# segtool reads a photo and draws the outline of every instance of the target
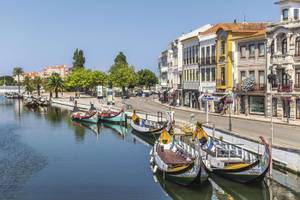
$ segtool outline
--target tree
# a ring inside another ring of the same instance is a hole
[[[109,71],[110,72],[114,71],[114,70],[123,66],[128,66],[127,59],[123,52],[119,52],[119,53],[114,60],[114,63],[111,67]]]
[[[148,69],[143,69],[139,71],[138,70],[137,76],[138,74],[138,85],[140,86],[144,86],[148,88],[151,88],[149,87],[153,86],[158,83],[158,79],[154,73]]]
[[[83,68],[79,68],[79,69],[74,70],[70,75],[66,77],[65,82],[65,86],[66,86],[73,90],[78,91],[78,89],[83,89],[87,92],[93,92],[96,90],[96,86],[99,85],[105,85],[107,82],[107,75],[103,72],[99,71],[95,71],[87,70]]]
[[[13,70],[13,75],[16,76],[17,76],[18,91],[20,94],[20,74],[21,76],[24,72],[22,68],[20,67],[15,67]]]
[[[31,77],[26,76],[24,79],[23,84],[25,86],[25,90],[29,93],[32,93],[34,89],[33,81],[29,78]]]
[[[83,50],[80,49],[80,50],[77,48],[74,53],[73,58],[73,69],[84,68],[85,60],[84,54]]]
[[[43,82],[43,79],[40,77],[38,76],[33,79],[33,83],[37,91],[38,96],[40,96],[40,92],[41,86]]]
[[[137,79],[137,77],[133,67],[126,65],[122,65],[124,66],[115,69],[110,73],[109,78],[113,85],[114,86],[123,88],[122,89],[123,95],[125,94],[125,88],[127,87],[136,85]]]
[[[48,78],[48,88],[49,88],[51,92],[55,92],[55,98],[58,98],[58,92],[63,90],[64,86],[64,84],[63,79],[58,75],[60,74],[54,73]]]
[[[10,76],[4,75],[6,76],[1,76],[0,79],[0,85],[15,85],[15,81],[12,76]]]

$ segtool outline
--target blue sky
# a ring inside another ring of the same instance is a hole
[[[88,68],[106,71],[111,65],[115,56],[119,51],[123,51],[127,56],[129,63],[139,69],[147,67],[157,72],[157,59],[160,52],[167,46],[169,42],[183,33],[208,23],[231,22],[235,19],[242,21],[246,16],[246,21],[277,21],[279,17],[279,8],[273,4],[274,0],[184,0],[78,0],[0,0],[0,75],[11,74],[12,68],[16,66],[22,67],[27,71],[37,71],[48,65],[66,64],[71,66],[73,53],[76,47],[84,50],[86,58],[86,64]]]

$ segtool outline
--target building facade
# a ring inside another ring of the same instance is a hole
[[[266,23],[251,23],[245,22],[243,23],[226,23],[218,25],[217,35],[216,54],[216,87],[217,93],[222,94],[222,95],[227,93],[235,88],[237,79],[237,70],[234,66],[234,61],[236,57],[237,52],[234,51],[236,47],[235,46],[235,40],[240,38],[249,37],[254,35],[266,28]]]
[[[215,74],[216,66],[216,29],[217,25],[214,25],[214,26],[198,35],[199,42],[200,64],[199,62],[200,82],[200,86],[199,90],[201,94],[205,94],[213,96],[216,90],[216,72]],[[203,99],[199,99],[200,106],[200,110],[205,110],[206,108],[206,103]],[[209,110],[210,112],[214,112],[214,102],[212,101],[210,102],[209,103]]]
[[[265,34],[267,29],[265,29],[252,36],[240,38],[235,41],[235,48],[234,52],[236,52],[234,66],[237,72],[237,83],[235,88],[236,100],[235,108],[236,114],[252,115],[265,115],[266,113],[265,99],[266,87],[266,38]]]
[[[162,52],[158,60],[158,65],[160,76],[160,85],[162,89],[168,89],[168,83],[169,85],[168,76],[168,50],[166,50]]]
[[[281,0],[275,4],[279,5],[281,13],[280,22],[268,26],[267,31],[267,43],[268,47],[267,56],[268,84],[268,92],[267,103],[268,117],[272,113],[274,117],[286,120],[293,120],[300,119],[300,22],[299,18],[300,0]]]
[[[179,41],[181,42],[182,48],[182,80],[183,96],[183,100],[182,105],[185,106],[199,109],[200,106],[199,97],[201,93],[200,88],[200,45],[198,35],[212,27],[208,24],[197,29],[180,37]]]

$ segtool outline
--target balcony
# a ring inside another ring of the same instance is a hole
[[[278,84],[278,90],[277,88],[278,92],[292,92],[293,90],[292,84]]]
[[[278,54],[276,55],[272,55],[271,60],[271,64],[281,65],[286,64],[293,63],[293,56],[291,55],[285,54],[287,55]]]
[[[243,91],[242,86],[242,85],[243,84],[239,83],[236,88],[238,92],[262,92],[266,91],[266,84],[263,84],[255,83],[253,87],[250,91]]]

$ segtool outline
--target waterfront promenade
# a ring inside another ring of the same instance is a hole
[[[271,128],[269,120],[265,119],[261,120],[261,122],[259,118],[250,119],[252,118],[239,117],[233,116],[232,121],[232,133],[248,139],[258,141],[259,136],[263,136],[269,140],[271,136]],[[285,124],[278,121],[277,123],[274,123],[274,146],[286,148],[293,150],[300,151],[300,126],[297,124]],[[116,106],[120,108],[128,106],[125,105],[130,105],[130,107],[138,111],[147,113],[155,115],[159,111],[165,111],[171,108],[165,105],[161,104],[151,97],[147,98],[137,97],[132,97],[134,98],[127,99],[123,101],[117,98],[116,99]],[[196,120],[205,122],[206,117],[205,113],[187,108],[180,107],[178,108],[172,108],[175,112],[175,120],[184,121],[189,121],[191,114],[194,115]],[[228,132],[228,117],[214,114],[210,114],[209,118],[211,122],[215,123],[216,127],[217,128]],[[99,106],[104,101],[91,97],[82,95],[80,99],[77,99],[78,103],[88,105],[91,101],[95,106]],[[66,93],[57,100],[65,101],[69,101],[69,97],[75,94]]]

